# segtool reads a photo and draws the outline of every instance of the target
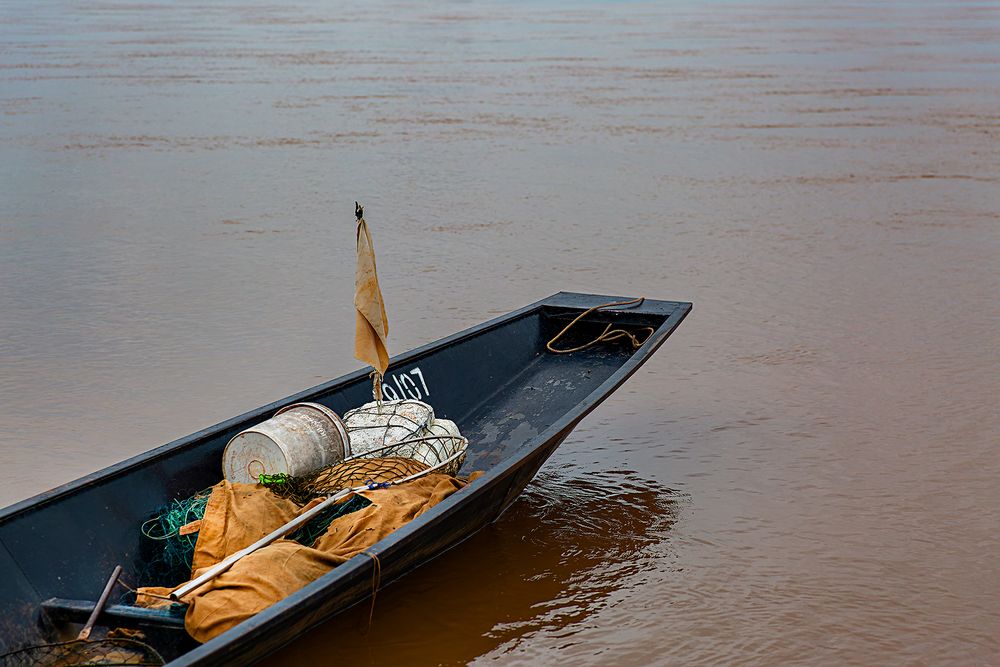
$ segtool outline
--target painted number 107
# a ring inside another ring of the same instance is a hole
[[[430,394],[426,381],[422,372],[419,368],[414,368],[408,372],[392,374],[385,376],[382,388],[383,395],[390,400],[399,400],[405,398],[420,400]],[[420,379],[418,384],[414,378]]]

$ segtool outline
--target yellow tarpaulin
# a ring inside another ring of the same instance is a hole
[[[189,605],[185,617],[185,629],[195,640],[205,642],[288,596],[352,557],[363,552],[393,531],[412,520],[464,486],[468,482],[440,473],[430,474],[398,486],[363,492],[373,504],[334,520],[323,535],[310,547],[284,538],[241,559],[227,571],[183,599]],[[287,522],[306,508],[299,508],[261,486],[224,481],[214,487],[207,505],[194,555],[194,576]],[[159,587],[139,588],[136,605],[154,607],[169,604],[164,598],[172,589]]]

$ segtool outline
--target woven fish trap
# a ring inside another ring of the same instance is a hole
[[[381,449],[405,439],[427,435],[431,426],[435,422],[433,409],[428,404],[415,400],[406,399],[394,401],[371,402],[345,413],[343,417],[344,425],[349,437],[349,449],[351,455],[365,454],[377,449]]]
[[[164,664],[164,660],[151,646],[136,640],[123,638],[84,640],[80,639],[64,642],[33,646],[14,651],[0,656],[0,667],[81,667],[87,665],[107,665],[156,666]]]
[[[349,436],[351,459],[359,456],[376,457],[402,456],[435,466],[449,459],[467,447],[467,441],[462,437],[456,424],[446,419],[435,419],[433,409],[425,403],[415,400],[402,400],[368,404],[345,413],[344,422]],[[458,467],[450,466],[444,471],[450,474],[457,472]]]
[[[142,545],[150,554],[138,576],[140,584],[160,585],[165,582],[170,583],[186,581],[191,575],[191,565],[199,532],[184,533],[181,529],[185,526],[203,518],[212,490],[211,486],[188,498],[174,501],[157,509],[152,517],[141,525],[140,530],[147,542]]]
[[[307,488],[312,497],[330,496],[344,489],[366,485],[397,481],[412,475],[425,471],[429,466],[421,462],[408,458],[395,456],[385,457],[364,457],[350,460],[320,470],[308,481]]]
[[[277,476],[262,481],[274,494],[291,499],[302,506],[315,498],[326,497],[347,489],[389,483],[399,483],[407,478],[427,471],[432,468],[444,474],[455,475],[464,461],[468,442],[463,436],[435,435],[408,439],[351,458],[301,477]]]

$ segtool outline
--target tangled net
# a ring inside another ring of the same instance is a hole
[[[190,577],[192,560],[198,536],[197,531],[181,535],[181,528],[204,517],[206,506],[213,488],[207,488],[186,499],[176,500],[156,510],[153,517],[141,525],[141,532],[145,537],[158,543],[158,548],[154,548],[155,554],[147,563],[140,579],[151,583],[176,582],[184,581]]]
[[[187,581],[191,576],[191,568],[199,531],[182,534],[180,530],[183,526],[203,518],[212,489],[208,488],[191,497],[173,502],[160,508],[153,517],[143,524],[141,529],[143,536],[159,544],[154,546],[155,554],[147,563],[139,579],[160,586],[165,582],[173,583]],[[311,547],[318,538],[324,534],[332,521],[339,517],[360,510],[372,503],[362,496],[353,496],[343,503],[339,503],[320,513],[287,538]],[[289,485],[295,480],[284,475],[272,476],[268,488],[277,495],[288,498],[301,505],[308,503],[315,495],[288,492],[284,481],[288,479]]]
[[[133,639],[123,638],[107,638],[109,639],[85,640],[80,639],[64,642],[27,647],[0,656],[0,667],[82,667],[92,665],[112,665],[155,666],[164,665],[164,660],[157,651],[147,644]]]

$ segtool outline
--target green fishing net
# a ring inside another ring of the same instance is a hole
[[[146,559],[146,566],[140,574],[140,585],[172,585],[190,579],[192,560],[198,536],[197,531],[182,535],[179,531],[183,526],[203,518],[212,488],[207,488],[190,497],[172,502],[157,509],[152,517],[141,526],[142,535],[146,538],[145,550],[149,555]]]
[[[188,498],[174,501],[157,509],[152,517],[143,524],[141,530],[144,537],[145,566],[139,574],[140,585],[154,585],[158,586],[179,584],[190,579],[192,562],[198,535],[197,531],[181,535],[181,527],[203,518],[212,489],[208,488]],[[287,538],[310,547],[327,529],[333,520],[368,506],[372,503],[362,496],[354,495],[345,501],[334,505],[321,512]],[[274,492],[281,488],[280,483],[268,487]],[[298,494],[278,493],[288,498]],[[308,498],[299,504],[304,505]]]

